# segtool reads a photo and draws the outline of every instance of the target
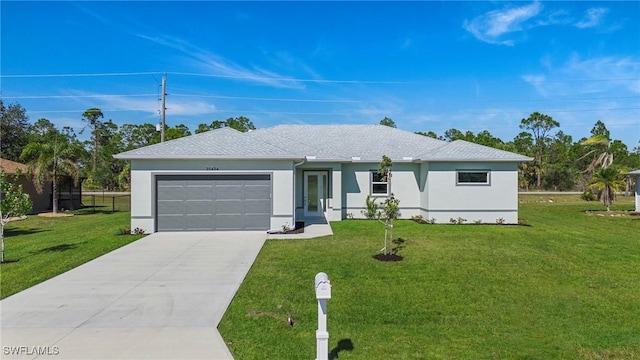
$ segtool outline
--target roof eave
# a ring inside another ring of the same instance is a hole
[[[113,156],[115,159],[130,160],[172,160],[176,159],[197,160],[299,160],[303,160],[304,157],[289,155],[263,156],[245,155],[246,156],[238,155],[229,156],[215,155],[139,155],[125,155],[117,154]]]
[[[521,158],[507,159],[485,158],[430,158],[432,159],[426,158],[428,159],[422,159],[427,162],[524,162],[533,161],[533,158]]]

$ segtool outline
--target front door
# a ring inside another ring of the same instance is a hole
[[[325,190],[327,174],[326,172],[304,172],[304,213],[305,217],[319,217],[323,216],[325,203]]]

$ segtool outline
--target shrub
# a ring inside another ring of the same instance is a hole
[[[412,220],[418,223],[423,224],[427,223],[427,222],[422,215],[414,215],[416,216],[412,216]]]
[[[500,217],[501,218],[496,219],[496,224],[497,224],[501,225],[505,223],[506,220],[504,218]]]
[[[131,234],[131,228],[128,226],[120,228],[119,228],[117,232],[117,235],[127,235]]]
[[[376,199],[371,197],[370,195],[367,195],[366,202],[366,210],[361,211],[364,216],[368,219],[374,219],[377,217],[378,213],[378,206],[376,203]]]
[[[593,193],[590,191],[586,191],[582,193],[580,197],[582,200],[589,201],[595,201],[597,200],[597,196]]]

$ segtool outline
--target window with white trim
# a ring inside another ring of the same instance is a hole
[[[376,171],[370,171],[370,194],[373,196],[389,196],[389,183],[388,178],[383,180],[383,176]]]
[[[457,170],[456,185],[490,185],[490,170]]]

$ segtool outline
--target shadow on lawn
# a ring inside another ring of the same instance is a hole
[[[121,212],[118,208],[114,209],[110,206],[95,205],[95,209],[91,206],[84,207],[80,209],[76,210],[73,211],[74,215],[79,216],[83,215],[104,214],[113,214]]]
[[[351,340],[352,339],[342,339],[338,341],[338,345],[331,350],[329,354],[329,359],[331,360],[338,359],[339,357],[339,353],[342,351],[352,351],[354,348],[353,344]]]
[[[34,251],[31,252],[32,255],[36,255],[45,253],[58,252],[63,252],[69,250],[71,250],[77,248],[79,244],[83,244],[81,243],[77,243],[73,244],[61,244],[49,247]]]
[[[5,236],[12,236],[27,235],[39,233],[48,231],[52,231],[50,229],[34,228],[5,228]]]

